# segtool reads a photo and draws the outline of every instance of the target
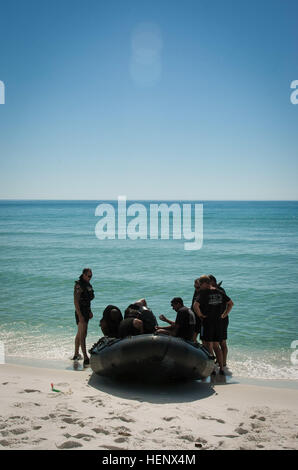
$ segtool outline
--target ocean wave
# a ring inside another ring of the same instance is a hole
[[[246,378],[262,379],[279,380],[298,380],[298,366],[292,365],[291,362],[288,366],[284,365],[282,366],[273,364],[266,361],[250,359],[245,359],[241,361],[237,361],[231,360],[228,365],[234,376]]]
[[[228,369],[234,377],[259,379],[282,380],[298,380],[298,365],[291,364],[291,354],[292,350],[286,351],[282,350],[268,351],[252,351],[236,349],[235,348],[230,350],[228,358]],[[4,343],[6,355],[11,357],[27,359],[50,360],[64,360],[68,358],[72,355],[74,348],[74,338],[68,334],[61,334],[56,336],[45,334],[38,336],[31,334],[21,335],[20,333],[17,338],[12,332],[0,336],[0,340]],[[87,349],[98,340],[98,336],[90,334],[87,338]]]

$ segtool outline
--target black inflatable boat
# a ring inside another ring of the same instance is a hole
[[[143,335],[133,336],[122,339],[109,338],[105,337],[100,339],[90,350],[90,364],[92,369],[96,374],[116,379],[129,379],[147,381],[169,381],[202,379],[208,377],[211,373],[214,367],[214,358],[202,345],[186,341],[180,338],[173,337],[166,335],[144,334]]]

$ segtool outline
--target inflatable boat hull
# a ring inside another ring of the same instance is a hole
[[[146,381],[166,381],[189,380],[204,379],[210,375],[214,367],[214,359],[204,347],[198,344],[192,343],[179,338],[163,335],[144,334],[125,338],[124,339],[102,338],[98,343],[94,345],[90,351],[90,364],[92,369],[96,374],[116,379],[130,379]]]

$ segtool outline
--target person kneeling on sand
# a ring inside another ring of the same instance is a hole
[[[184,306],[182,298],[176,297],[171,300],[171,306],[177,313],[175,322],[167,319],[164,315],[160,315],[160,319],[170,324],[170,326],[166,327],[156,327],[156,333],[167,334],[177,337],[180,337],[188,341],[192,341],[194,335],[195,327],[195,316],[191,309],[185,306]]]
[[[103,312],[103,315],[99,323],[99,325],[104,335],[104,336],[118,338],[119,336],[119,326],[123,318],[122,314],[119,308],[113,305],[108,305]]]
[[[222,338],[222,321],[229,313],[233,305],[232,300],[223,292],[216,288],[211,286],[211,280],[207,275],[203,275],[198,279],[200,287],[198,297],[197,297],[193,307],[195,312],[200,318],[202,322],[201,336],[204,346],[208,349],[211,354],[215,353],[220,369],[220,374],[225,375],[223,368],[223,355],[219,344]],[[223,312],[223,306],[226,306],[225,310]]]

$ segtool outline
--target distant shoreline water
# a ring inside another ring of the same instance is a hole
[[[108,200],[0,200],[0,290],[0,339],[3,343],[8,357],[32,358],[48,360],[65,360],[72,355],[75,330],[73,299],[73,286],[83,267],[91,266],[94,274],[92,281],[96,296],[92,304],[94,319],[89,323],[88,348],[96,341],[101,334],[98,325],[104,307],[111,302],[123,310],[134,299],[145,297],[157,316],[161,313],[175,319],[168,301],[175,295],[182,296],[186,305],[190,305],[193,292],[193,280],[201,274],[212,273],[220,280],[235,304],[230,316],[228,344],[230,348],[229,363],[234,375],[248,378],[298,380],[298,366],[292,361],[295,350],[290,346],[298,337],[297,307],[298,303],[298,201],[182,201],[172,200],[156,202],[196,202],[204,204],[204,238],[202,250],[187,252],[182,249],[183,240],[98,240],[95,235],[95,228],[98,218],[94,215],[97,204],[104,201],[115,205],[117,201]],[[127,201],[148,204],[154,200]]]

